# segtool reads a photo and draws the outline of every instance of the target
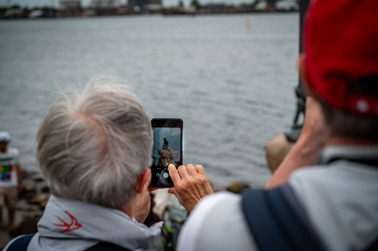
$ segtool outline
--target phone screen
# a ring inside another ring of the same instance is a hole
[[[182,164],[182,154],[183,122],[181,119],[154,119],[151,121],[153,130],[153,139],[154,141],[152,157],[153,159],[153,163],[151,168],[152,174],[151,187],[159,187],[163,188],[172,187],[173,183],[169,175],[168,168],[168,164],[174,164],[176,168]]]

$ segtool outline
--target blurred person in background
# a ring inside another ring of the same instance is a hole
[[[0,131],[0,226],[3,218],[2,216],[3,206],[6,205],[8,212],[8,230],[14,226],[16,207],[18,200],[18,195],[22,190],[22,175],[20,162],[19,155],[19,151],[15,148],[9,146],[11,139],[10,134],[5,131]]]

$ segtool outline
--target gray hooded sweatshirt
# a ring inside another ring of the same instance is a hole
[[[85,250],[101,241],[109,242],[122,247],[132,250],[148,250],[160,233],[162,222],[155,224],[151,228],[139,223],[133,218],[118,210],[103,207],[74,200],[70,200],[51,196],[41,219],[38,224],[38,233],[34,236],[30,242],[27,251],[64,250],[76,251],[77,250]]]

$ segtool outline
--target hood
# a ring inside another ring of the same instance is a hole
[[[138,222],[121,211],[79,201],[65,199],[54,196],[51,196],[41,219],[38,224],[38,233],[33,239],[29,246],[29,250],[34,250],[55,249],[65,247],[69,250],[82,250],[95,244],[99,241],[105,241],[133,250],[148,250],[160,233],[162,222],[155,224],[150,228]]]

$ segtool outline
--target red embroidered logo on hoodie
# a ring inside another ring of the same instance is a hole
[[[66,228],[61,231],[62,233],[66,232],[69,232],[78,229],[83,226],[78,222],[78,220],[72,214],[67,211],[63,211],[71,218],[71,222],[69,223],[68,223],[58,216],[57,217],[62,223],[63,224],[54,223],[54,225],[64,227]]]

